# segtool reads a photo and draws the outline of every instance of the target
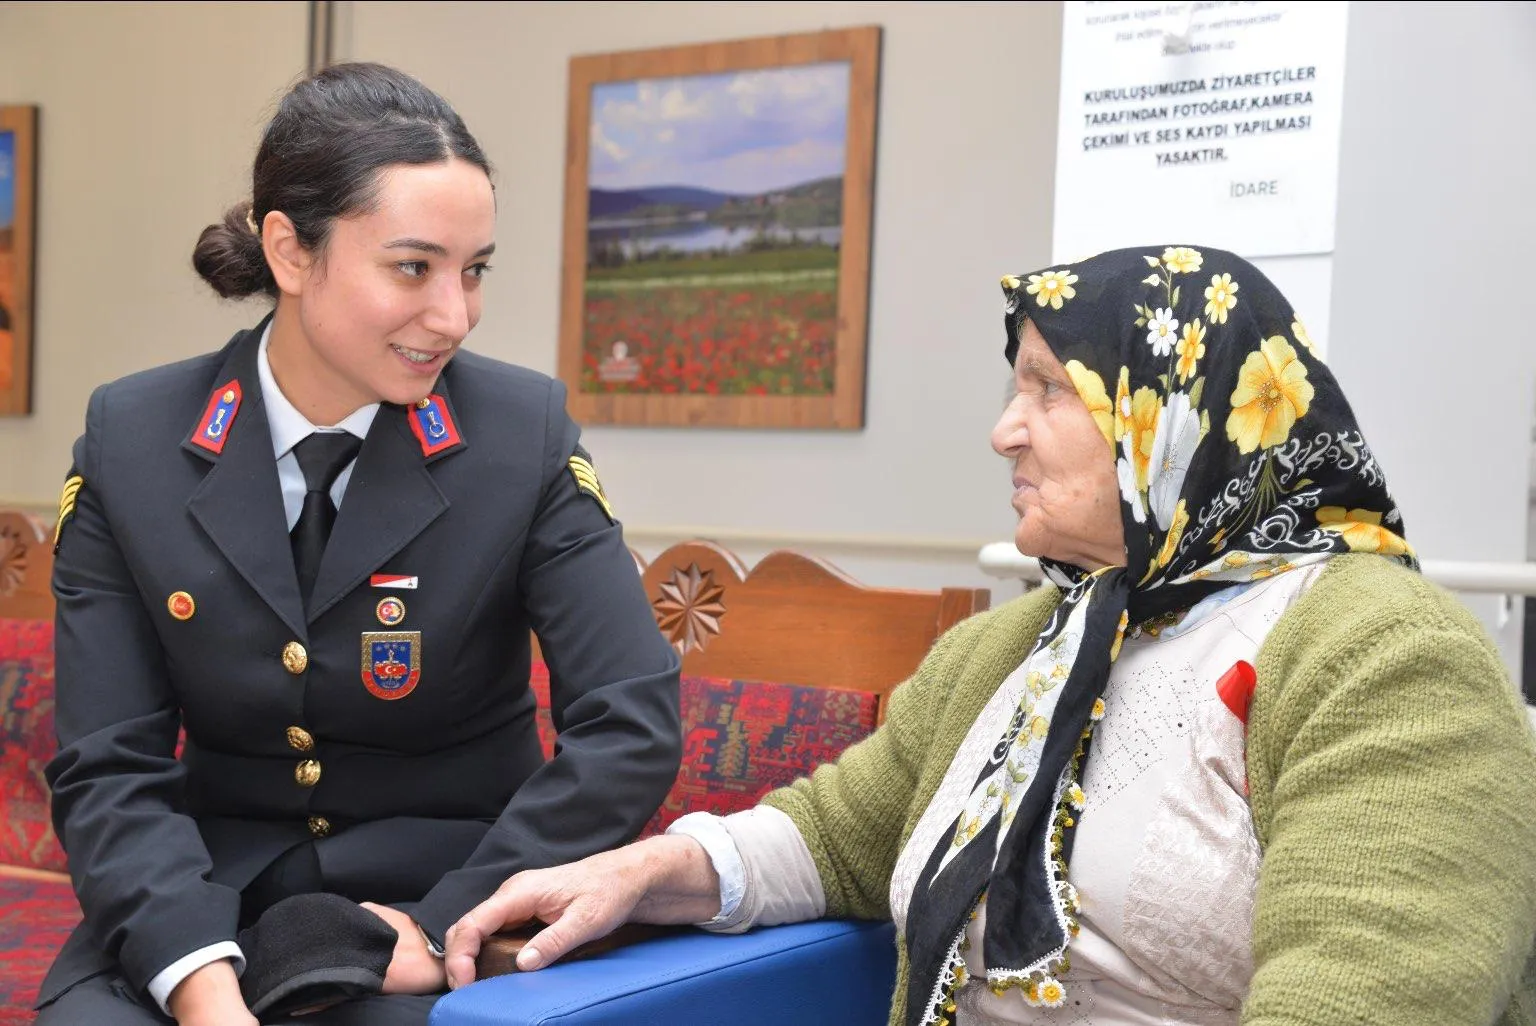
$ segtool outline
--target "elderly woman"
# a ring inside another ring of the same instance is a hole
[[[900,963],[890,1023],[1289,1024],[1530,1023],[1532,995],[1519,981],[1536,932],[1536,742],[1492,647],[1470,614],[1422,578],[1383,476],[1338,386],[1285,298],[1250,263],[1215,249],[1173,246],[1124,250],[1003,282],[1014,391],[991,442],[1011,464],[1019,550],[1040,558],[1053,584],[954,628],[893,697],[886,725],[839,760],[735,817],[682,820],[672,833],[557,869],[520,873],[450,931],[448,975],[459,986],[473,977],[473,955],[488,932],[535,916],[549,924],[519,956],[522,969],[536,969],[627,919],[735,928],[828,915],[895,919]]]

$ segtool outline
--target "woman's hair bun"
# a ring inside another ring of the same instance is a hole
[[[266,262],[259,234],[255,231],[251,203],[242,203],[230,208],[220,222],[208,226],[201,232],[193,254],[193,265],[197,272],[221,297],[238,299],[259,294],[276,296],[276,283]]]

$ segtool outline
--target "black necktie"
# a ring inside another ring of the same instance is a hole
[[[363,441],[347,432],[314,432],[298,443],[293,450],[304,478],[306,491],[299,516],[290,535],[301,596],[307,607],[324,550],[336,517],[336,510],[329,493],[340,471],[354,460]]]

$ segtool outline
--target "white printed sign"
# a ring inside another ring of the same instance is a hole
[[[1331,252],[1334,242],[1347,2],[1243,2],[1159,3],[1065,2],[1053,248],[1055,261],[1071,261],[1106,249],[1173,242],[1214,246],[1252,257]]]

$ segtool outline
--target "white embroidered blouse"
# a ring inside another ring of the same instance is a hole
[[[1106,715],[1096,730],[1082,783],[1087,800],[1069,860],[1069,876],[1081,898],[1080,933],[1069,949],[1071,970],[1060,978],[1067,993],[1059,1007],[1031,1007],[1017,989],[994,996],[983,983],[969,982],[957,992],[958,1026],[1235,1026],[1252,973],[1252,921],[1260,855],[1247,802],[1243,720],[1224,702],[1215,685],[1239,660],[1253,664],[1267,633],[1323,570],[1320,564],[1212,595],[1171,629],[1127,637],[1105,691]],[[810,856],[789,818],[761,807],[720,821],[736,850],[719,858],[719,833],[709,846],[718,868],[746,890],[711,926],[719,930],[816,917],[825,905]],[[897,930],[904,928],[914,882],[972,786],[1018,703],[1025,682],[1020,671],[1005,679],[962,743],[933,799],[898,859],[889,890]],[[983,975],[985,906],[970,926],[967,965],[973,978]]]

